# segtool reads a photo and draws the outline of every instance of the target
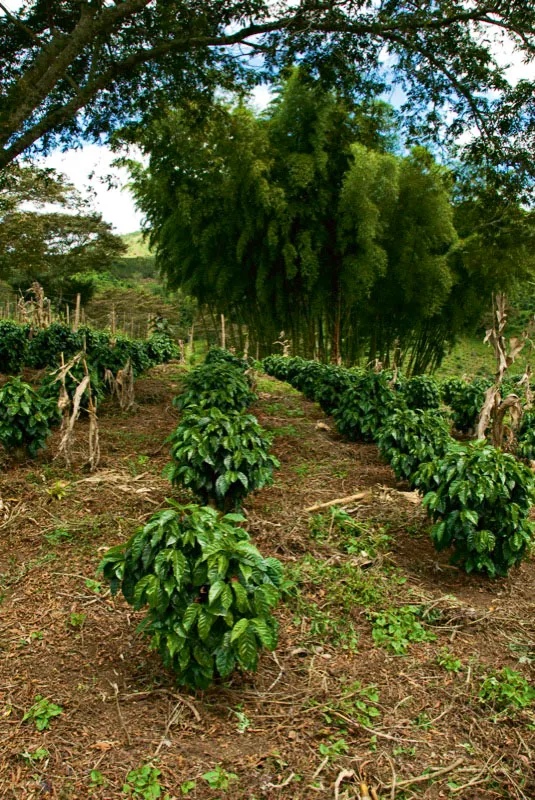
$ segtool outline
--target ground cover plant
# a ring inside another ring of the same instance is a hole
[[[207,688],[217,676],[225,679],[236,668],[253,671],[257,668],[259,650],[276,648],[278,625],[271,611],[278,601],[283,568],[275,558],[264,559],[251,543],[245,530],[236,524],[246,520],[238,515],[220,516],[211,508],[176,505],[155,515],[126,544],[113,549],[106,554],[100,568],[115,594],[120,587],[127,601],[138,611],[148,605],[148,613],[141,629],[152,638],[152,646],[159,651],[165,664],[175,672],[178,682],[193,688]]]
[[[180,485],[189,489],[205,503],[214,503],[219,509],[229,510],[240,506],[245,495],[273,483],[273,470],[280,466],[279,461],[269,452],[272,441],[271,436],[263,430],[254,416],[235,409],[222,410],[212,406],[205,408],[193,406],[186,409],[177,427],[169,438],[172,460],[165,473],[174,485]]]
[[[435,521],[431,535],[437,549],[453,548],[452,562],[461,566],[468,572],[483,572],[491,576],[505,576],[510,568],[518,564],[526,557],[533,542],[533,524],[529,518],[530,509],[535,499],[534,473],[511,455],[505,453],[483,441],[451,446],[444,456],[421,466],[414,482],[426,492],[423,502]]]

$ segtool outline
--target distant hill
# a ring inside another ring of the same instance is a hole
[[[152,257],[152,254],[145,239],[141,231],[129,233],[121,236],[128,249],[125,258]]]

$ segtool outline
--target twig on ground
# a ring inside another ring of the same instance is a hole
[[[398,789],[417,783],[429,781],[448,773],[460,766],[464,763],[464,759],[460,758],[451,764],[444,767],[435,769],[427,774],[418,776],[397,782],[396,787]],[[392,789],[392,783],[383,786],[384,789]]]

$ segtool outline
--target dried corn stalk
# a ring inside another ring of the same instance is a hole
[[[79,418],[83,395],[87,392],[88,401],[87,410],[89,418],[89,450],[88,463],[91,471],[97,468],[100,458],[100,453],[98,427],[96,411],[96,398],[93,394],[87,363],[81,352],[72,358],[67,364],[63,364],[63,353],[61,357],[62,365],[56,372],[56,381],[61,381],[60,392],[58,402],[58,406],[62,414],[62,421],[60,431],[61,438],[56,457],[64,457],[68,469],[72,464],[73,459],[74,431],[76,422]],[[73,398],[70,397],[66,387],[66,379],[68,374],[75,379],[70,370],[82,360],[85,374],[76,389]]]
[[[283,351],[282,354],[283,357],[289,357],[291,348],[291,341],[287,339],[284,339],[284,331],[281,331],[279,335],[279,340],[275,341],[273,344],[281,345]]]
[[[493,300],[493,307],[494,325],[486,331],[484,342],[490,343],[494,350],[497,366],[494,384],[486,392],[483,406],[481,410],[477,428],[477,439],[485,439],[489,428],[492,444],[497,447],[502,447],[506,433],[505,416],[509,413],[510,423],[510,432],[513,433],[518,427],[522,418],[523,410],[521,399],[517,394],[512,393],[502,399],[501,386],[506,373],[523,349],[529,337],[526,330],[521,337],[512,337],[507,344],[504,332],[507,323],[506,300],[505,295],[499,293]],[[529,388],[529,372],[528,377],[528,397],[532,397]]]
[[[110,369],[105,371],[104,380],[109,386],[112,397],[117,397],[121,410],[131,410],[135,400],[133,367],[130,359],[128,359],[124,368],[118,371],[115,377]]]

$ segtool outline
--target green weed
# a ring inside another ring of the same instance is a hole
[[[507,667],[497,671],[493,671],[482,679],[478,694],[478,699],[483,705],[492,706],[497,712],[527,708],[535,702],[535,690],[520,673]]]
[[[229,788],[230,784],[239,780],[238,775],[227,771],[218,764],[214,769],[203,774],[202,777],[208,784],[212,788],[225,790]]]
[[[36,729],[40,731],[47,729],[52,718],[61,715],[63,710],[60,706],[50,702],[48,699],[40,695],[36,695],[34,705],[23,715],[23,722],[28,721],[34,722]]]
[[[386,609],[380,612],[370,612],[367,617],[372,623],[372,636],[377,645],[384,647],[397,655],[404,655],[407,651],[410,644],[416,642],[425,642],[437,640],[435,634],[425,629],[418,620],[419,607],[415,606],[404,606],[397,609]]]

